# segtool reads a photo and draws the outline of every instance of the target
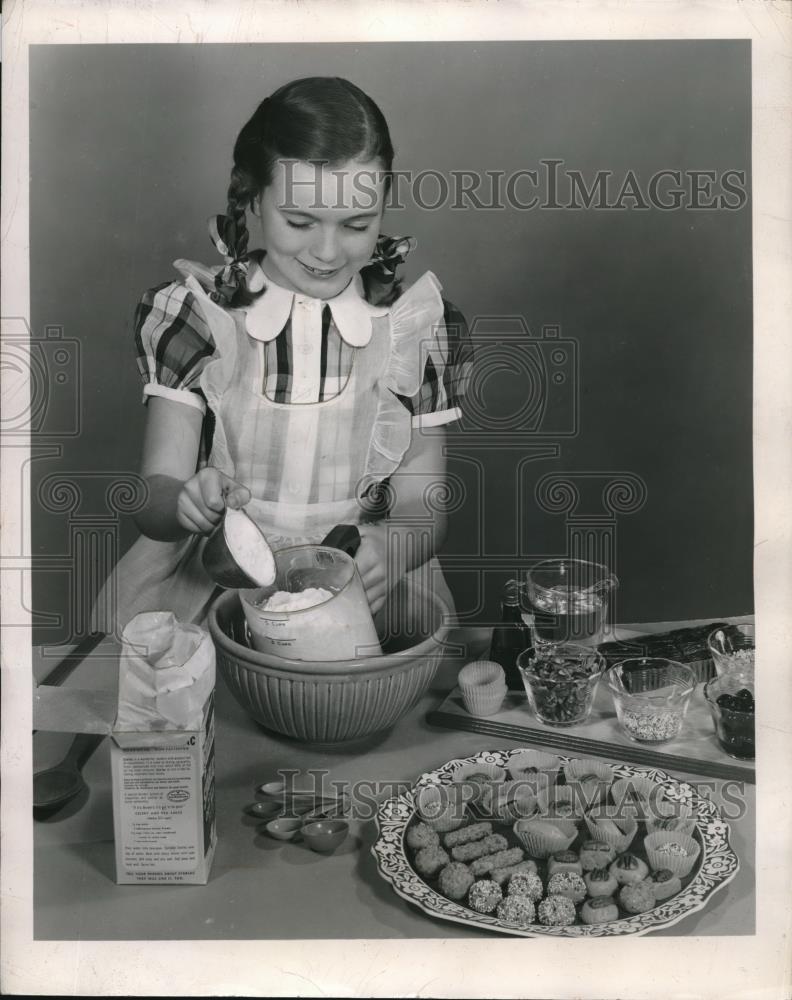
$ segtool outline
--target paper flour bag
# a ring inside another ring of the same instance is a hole
[[[215,687],[215,651],[209,634],[198,626],[179,623],[172,612],[149,612],[139,614],[128,623],[122,635],[123,645],[120,662],[118,709],[115,731],[147,731],[163,729],[188,729],[199,724],[205,702]]]
[[[214,763],[214,713],[215,651],[209,634],[198,626],[180,623],[170,611],[138,614],[125,628],[119,666],[118,710],[112,737],[111,754],[117,883],[207,883],[216,843]]]

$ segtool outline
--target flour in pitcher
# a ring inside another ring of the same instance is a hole
[[[283,612],[301,610],[321,604],[334,596],[332,592],[324,588],[308,588],[299,592],[277,591],[260,605],[262,610]]]

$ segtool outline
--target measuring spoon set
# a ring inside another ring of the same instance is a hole
[[[333,818],[343,814],[347,804],[345,796],[329,794],[320,795],[298,790],[287,790],[285,782],[275,781],[257,786],[256,791],[262,798],[244,807],[244,812],[251,817],[264,821],[264,831],[272,838],[283,841],[291,841],[300,836],[311,849],[320,853],[331,853],[341,844],[348,834],[349,826],[345,820]]]

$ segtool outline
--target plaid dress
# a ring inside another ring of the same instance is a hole
[[[192,261],[175,263],[186,280],[161,286],[144,296],[137,313],[136,334],[145,398],[156,394],[199,409],[210,417],[212,434],[205,459],[252,491],[247,507],[274,547],[317,542],[337,523],[359,523],[367,518],[366,494],[397,470],[410,444],[414,428],[457,420],[472,358],[463,317],[442,299],[439,281],[428,271],[389,308],[368,304],[357,282],[327,303],[294,294],[268,281],[266,291],[245,309],[228,309],[211,300],[214,271]],[[195,536],[179,542],[159,542],[142,536],[117,566],[119,628],[142,610],[173,610],[181,620],[202,620],[214,588],[199,560],[205,539]],[[412,572],[454,607],[436,558]]]
[[[206,410],[200,383],[201,373],[215,354],[216,346],[194,292],[181,281],[171,281],[147,290],[137,306],[134,325],[138,367],[144,386],[144,402],[150,395],[161,395]],[[272,401],[285,404],[307,401],[327,401],[342,391],[348,378],[358,345],[339,328],[332,302],[320,304],[320,319],[314,318],[312,335],[319,360],[309,398],[294,398],[294,372],[302,359],[297,352],[306,348],[304,342],[296,346],[291,307],[295,296],[268,280],[268,288],[256,305],[256,312],[266,311],[270,317],[263,362],[265,375],[261,389]],[[461,417],[461,405],[474,356],[464,315],[450,301],[442,298],[443,320],[432,330],[420,386],[413,396],[399,395],[400,400],[413,418],[413,426],[429,426],[448,423]],[[199,280],[209,289],[217,268],[203,268]]]

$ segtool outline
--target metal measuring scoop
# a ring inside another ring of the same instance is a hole
[[[254,520],[241,508],[226,507],[222,517],[207,539],[202,552],[202,561],[205,571],[214,582],[225,588],[252,588],[271,585],[275,581],[276,571],[274,556],[267,540]],[[252,549],[252,554],[239,551],[233,536],[236,531]]]

